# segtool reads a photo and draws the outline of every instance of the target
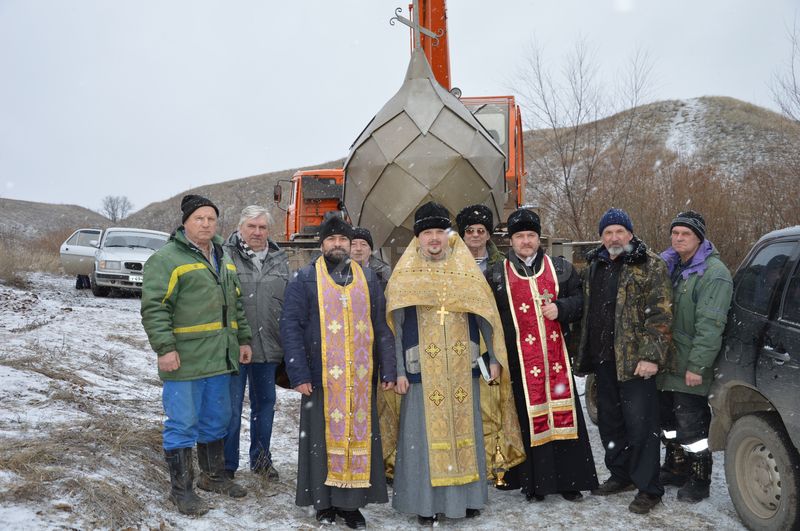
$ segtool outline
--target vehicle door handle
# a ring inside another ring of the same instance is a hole
[[[771,358],[773,363],[777,365],[782,365],[787,362],[791,360],[788,352],[781,352],[776,350],[772,347],[768,345],[764,345],[762,348],[762,353],[767,356]]]

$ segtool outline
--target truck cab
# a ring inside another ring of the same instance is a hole
[[[315,240],[326,212],[339,210],[341,201],[344,176],[343,168],[336,169],[322,169],[298,171],[293,175],[290,181],[291,193],[285,219],[284,241],[290,241]],[[276,202],[280,202],[280,193],[276,193]]]

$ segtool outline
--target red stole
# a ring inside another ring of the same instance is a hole
[[[557,320],[545,319],[540,309],[547,299],[556,300],[559,288],[557,278],[550,258],[544,254],[542,269],[532,277],[520,276],[508,260],[504,261],[506,276],[506,289],[515,326],[517,351],[522,378],[530,430],[531,446],[538,446],[551,441],[578,438],[573,384],[571,367],[560,325]]]

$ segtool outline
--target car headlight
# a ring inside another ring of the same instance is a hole
[[[121,270],[121,261],[100,260],[99,263],[99,269],[110,270]]]

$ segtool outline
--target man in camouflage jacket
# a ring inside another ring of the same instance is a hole
[[[672,291],[665,262],[633,234],[633,225],[626,212],[611,208],[601,219],[599,226],[602,246],[588,253],[584,282],[584,307],[579,350],[575,365],[577,373],[596,373],[599,429],[605,452],[605,463],[612,476],[592,493],[606,495],[637,488],[638,492],[628,508],[633,512],[646,515],[661,500],[664,490],[659,481],[660,451],[659,428],[659,403],[654,375],[661,370],[666,370],[671,362],[670,355],[671,299]]]

